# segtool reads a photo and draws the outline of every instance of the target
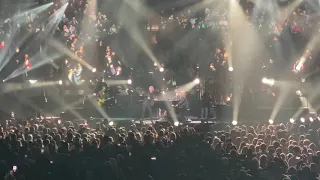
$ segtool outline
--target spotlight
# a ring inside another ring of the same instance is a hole
[[[309,121],[312,122],[315,120],[311,117],[309,117]]]
[[[162,67],[158,70],[161,72],[165,71],[164,70],[164,68]]]
[[[302,94],[300,90],[297,90],[296,93],[298,96],[301,96]]]
[[[179,126],[180,123],[177,121],[175,123],[174,121],[174,126],[177,126],[175,127]]]
[[[267,78],[263,78],[262,81],[263,84],[265,84],[269,81],[268,80]]]
[[[234,70],[233,67],[229,67],[228,70],[231,72]]]
[[[30,84],[35,84],[37,81],[38,80],[28,80]]]
[[[157,63],[154,63],[154,66],[157,66]]]
[[[195,84],[199,84],[200,83],[200,79],[198,78],[197,77],[194,81]]]
[[[60,80],[57,82],[61,85],[64,83],[62,82],[64,81]]]
[[[109,126],[113,126],[114,124],[113,120],[112,122],[111,120],[109,123]]]
[[[268,120],[269,124],[273,124],[274,122],[274,120],[270,119],[269,118],[269,122]]]
[[[128,79],[127,82],[128,84],[132,84],[132,80],[130,79]]]
[[[268,84],[266,85],[273,86],[275,82],[275,80],[274,79],[263,78],[262,81],[263,84]]]
[[[275,80],[273,79],[268,80],[270,81],[269,84],[271,86],[273,86],[275,82]]]
[[[294,123],[296,121],[292,118],[290,118],[290,123]]]
[[[95,73],[97,69],[95,67],[94,69],[93,67],[92,72]]]
[[[231,98],[229,97],[228,96],[226,100],[227,102],[231,101]]]
[[[303,124],[305,121],[305,119],[304,118],[300,118],[300,120]]]
[[[236,126],[237,125],[237,121],[235,120],[233,120],[232,123],[232,125]]]

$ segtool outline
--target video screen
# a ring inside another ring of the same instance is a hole
[[[69,63],[67,67],[68,71],[67,70],[68,75],[67,73],[68,80],[71,84],[76,85],[81,85],[85,82],[83,70],[83,66],[77,62],[71,62],[73,63]]]

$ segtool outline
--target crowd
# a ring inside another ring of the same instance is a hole
[[[64,122],[44,119],[26,121],[12,120],[2,121],[0,138],[0,176],[7,180],[39,179],[82,179],[86,180],[101,179],[217,179],[224,180],[228,179],[243,180],[249,179],[270,180],[316,180],[320,172],[319,130],[320,126],[320,121],[315,121],[311,123],[299,124],[284,123],[273,125],[260,124],[256,125],[242,125],[234,126],[224,123],[212,125],[206,124],[192,126],[171,126],[156,124],[151,126],[138,124],[134,124],[123,127],[115,125],[111,126],[106,120],[93,125],[89,122]]]

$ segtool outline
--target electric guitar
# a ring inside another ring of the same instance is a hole
[[[97,99],[99,107],[100,106],[101,106],[103,105],[110,100],[114,98],[114,96],[110,97],[109,96],[108,89],[107,91],[106,87],[103,87],[98,93]]]

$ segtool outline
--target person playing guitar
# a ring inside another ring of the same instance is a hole
[[[97,93],[97,97],[98,105],[101,106],[103,105],[108,97],[108,91],[107,93],[106,88],[104,85],[101,90]]]

